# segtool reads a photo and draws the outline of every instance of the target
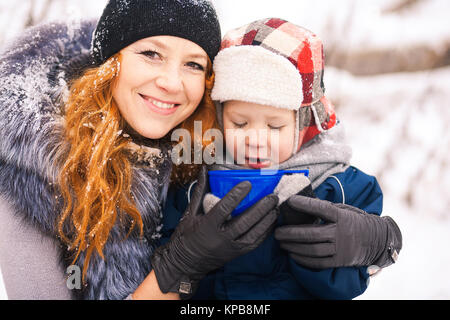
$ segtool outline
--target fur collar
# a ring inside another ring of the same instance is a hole
[[[89,52],[95,20],[73,23],[51,23],[32,28],[27,31],[0,54],[0,147],[0,192],[11,204],[22,218],[31,222],[44,233],[57,237],[54,225],[61,208],[61,200],[55,187],[58,174],[58,155],[66,149],[62,141],[63,118],[61,106],[68,92],[68,82],[79,75],[81,70],[91,65]],[[135,290],[151,270],[150,260],[161,225],[161,207],[165,200],[171,171],[171,162],[168,156],[170,145],[162,141],[154,141],[155,145],[149,148],[158,148],[162,155],[153,167],[146,164],[148,153],[138,151],[133,173],[132,193],[144,222],[144,239],[133,233],[124,241],[122,229],[114,227],[104,250],[106,260],[97,257],[91,261],[86,278],[88,284],[80,291],[74,292],[76,297],[87,299],[122,299]],[[61,262],[66,268],[71,260],[62,258],[67,254],[61,245]],[[84,257],[80,257],[79,265],[83,262]]]

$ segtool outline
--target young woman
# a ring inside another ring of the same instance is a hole
[[[259,224],[259,217],[271,210],[270,205],[248,213],[245,221],[236,221],[227,229],[234,237],[223,236],[209,224],[197,224],[188,228],[189,219],[178,228],[177,234],[186,238],[172,237],[177,250],[159,252],[157,259],[152,259],[160,228],[161,212],[170,179],[185,182],[199,171],[194,167],[171,168],[171,130],[182,127],[192,132],[194,120],[201,120],[204,131],[212,127],[215,120],[215,111],[209,95],[213,80],[211,63],[220,46],[220,28],[214,8],[208,1],[142,0],[138,1],[110,0],[97,24],[85,21],[75,28],[69,25],[52,23],[28,30],[0,56],[0,226],[0,264],[9,299],[63,299],[67,298],[98,299],[178,299],[181,293],[190,293],[192,284],[203,274],[248,250],[229,241],[246,232],[249,226],[256,226],[257,235],[249,244],[259,243],[271,223]],[[237,203],[236,190],[208,218],[224,218]],[[202,250],[190,250],[199,241],[206,244]],[[196,238],[197,234],[210,236],[213,240]],[[223,255],[217,248],[228,249],[228,255]],[[182,270],[177,274],[166,270]]]

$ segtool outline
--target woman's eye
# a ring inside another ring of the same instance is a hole
[[[204,68],[201,64],[194,62],[188,62],[187,65],[189,67],[196,70],[203,71],[205,70],[205,66]]]
[[[237,128],[243,128],[247,123],[246,122],[242,123],[237,123],[233,122],[233,125]]]
[[[143,51],[139,53],[149,58],[154,59],[160,58],[160,54],[158,52],[150,50],[145,50],[147,51]]]

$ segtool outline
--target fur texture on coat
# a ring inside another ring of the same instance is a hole
[[[59,156],[67,149],[62,139],[63,127],[62,105],[68,94],[68,82],[79,75],[83,69],[90,65],[90,49],[92,33],[95,27],[95,20],[75,23],[51,23],[29,29],[19,38],[0,53],[0,193],[9,202],[16,212],[17,218],[29,221],[42,232],[52,236],[59,242],[55,224],[61,211],[62,200],[57,190],[56,183],[60,166]],[[156,168],[134,165],[133,171],[132,193],[144,224],[144,239],[139,237],[138,232],[133,232],[125,241],[123,230],[117,226],[113,228],[104,249],[105,261],[97,255],[92,256],[86,276],[86,285],[80,290],[73,290],[74,298],[91,299],[123,299],[133,292],[151,270],[150,258],[154,249],[154,239],[159,237],[161,214],[161,207],[165,200],[171,169],[170,157],[164,157],[164,161]],[[72,260],[68,258],[65,246],[61,244],[61,262],[65,270]],[[155,141],[156,145],[166,154],[170,148],[168,142]],[[81,269],[84,258],[83,253],[78,262]]]

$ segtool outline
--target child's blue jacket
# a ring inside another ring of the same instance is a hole
[[[295,299],[351,299],[360,295],[366,290],[368,276],[366,267],[346,267],[317,270],[302,267],[292,260],[284,250],[280,249],[278,242],[272,233],[260,246],[252,251],[229,262],[219,269],[209,274],[200,282],[199,287],[193,299],[219,299],[223,300],[242,299],[280,300]],[[382,211],[383,195],[376,178],[366,174],[354,167],[349,167],[346,171],[329,177],[314,190],[316,197],[338,203],[345,203],[359,208],[367,212],[380,215]],[[175,228],[187,205],[187,188],[171,188],[168,193],[167,201],[164,211],[161,244],[166,242]]]

